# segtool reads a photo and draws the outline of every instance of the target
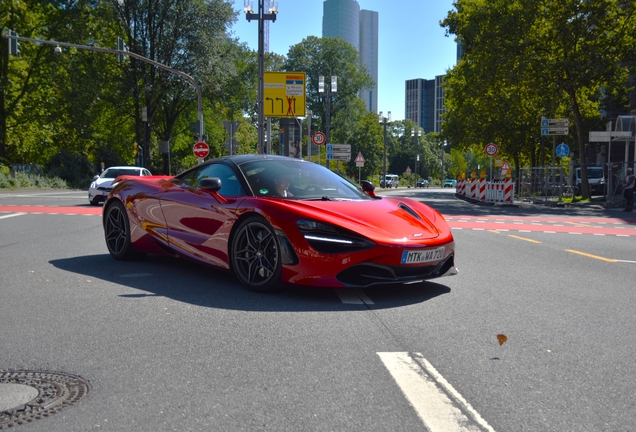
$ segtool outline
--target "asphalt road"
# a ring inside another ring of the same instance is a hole
[[[460,430],[533,431],[630,431],[636,422],[635,368],[636,346],[632,332],[636,325],[636,221],[616,209],[476,206],[455,198],[449,189],[399,189],[386,194],[409,195],[432,204],[448,218],[456,240],[459,275],[418,285],[349,292],[297,289],[267,295],[248,292],[231,275],[164,257],[151,256],[139,261],[123,263],[110,259],[104,243],[100,216],[88,205],[85,192],[0,192],[0,371],[56,371],[80,376],[90,383],[90,393],[78,403],[54,415],[14,428],[25,431],[171,431],[254,431],[403,431],[444,430],[440,413],[447,409],[455,419],[467,418]],[[62,214],[50,213],[50,207],[72,207]],[[501,333],[508,338],[501,346],[497,339]]]

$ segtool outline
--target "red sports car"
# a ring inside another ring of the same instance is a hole
[[[207,161],[176,176],[119,177],[104,206],[103,217],[106,244],[111,255],[118,260],[131,259],[147,253],[164,254],[190,259],[232,272],[249,289],[262,292],[278,289],[284,284],[330,288],[361,287],[383,284],[413,283],[457,273],[454,261],[454,240],[448,225],[440,213],[419,201],[407,198],[375,197],[372,183],[363,181],[362,189],[321,165],[297,159],[267,155],[235,155]]]

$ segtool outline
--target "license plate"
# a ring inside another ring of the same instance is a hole
[[[436,249],[422,250],[413,251],[405,250],[402,255],[401,264],[414,264],[430,262],[440,260],[444,257],[445,247],[441,247]]]

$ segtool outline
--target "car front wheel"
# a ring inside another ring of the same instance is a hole
[[[127,213],[123,203],[116,201],[110,205],[106,211],[104,222],[105,239],[110,255],[117,260],[128,260],[136,258],[142,255],[135,252],[132,246],[130,235],[130,225]]]
[[[250,290],[258,292],[270,292],[279,288],[282,266],[280,245],[277,237],[271,225],[263,218],[256,216],[251,216],[242,221],[237,228],[231,244],[231,261],[232,269],[237,278]]]

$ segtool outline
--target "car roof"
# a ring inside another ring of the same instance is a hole
[[[106,169],[145,169],[144,167],[132,166],[111,166]]]

